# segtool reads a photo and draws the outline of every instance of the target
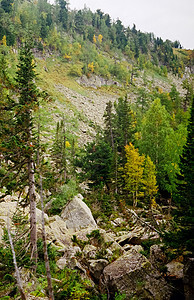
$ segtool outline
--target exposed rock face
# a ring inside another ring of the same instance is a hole
[[[115,85],[121,87],[123,86],[116,81],[109,79],[111,80],[107,80],[102,77],[101,77],[94,75],[93,75],[88,78],[88,77],[84,75],[78,79],[77,82],[82,85],[89,87],[91,87],[95,88],[100,87],[106,85],[110,86],[111,85]]]
[[[184,284],[185,300],[193,300],[194,298],[194,258],[188,258],[187,262],[184,269],[184,275],[183,280]]]
[[[75,196],[73,200],[68,204],[67,204],[65,208],[62,212],[61,216],[66,223],[67,229],[71,230],[75,232],[88,227],[93,228],[97,228],[97,225],[92,215],[91,211],[86,204],[82,201],[83,197],[80,193],[79,195]]]
[[[171,293],[170,289],[165,281],[159,273],[143,255],[139,253],[135,250],[130,250],[125,254],[109,265],[104,268],[103,275],[101,279],[101,286],[103,287],[107,286],[109,290],[110,294],[120,291],[121,293],[125,293],[127,297],[135,296],[139,299],[144,299],[163,300],[170,299],[170,295]]]

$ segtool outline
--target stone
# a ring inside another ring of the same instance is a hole
[[[4,233],[3,228],[6,228],[7,226],[8,214],[9,216],[9,223],[11,226],[11,220],[13,216],[17,213],[17,209],[19,208],[18,201],[6,202],[2,201],[4,202],[0,202],[0,241],[2,241],[2,237]],[[37,224],[37,231],[39,231],[38,233],[40,236],[41,238],[42,230],[42,212],[40,209],[36,208]],[[29,213],[29,206],[24,209],[19,209],[24,213],[24,217],[26,215],[28,215],[28,219],[30,218]],[[47,224],[49,219],[47,214],[44,213],[44,216],[45,224]],[[14,228],[16,227],[12,227],[12,231],[16,230]]]
[[[96,256],[97,247],[96,247],[93,245],[86,245],[83,250],[84,251],[82,251],[85,257],[88,258],[93,258],[93,260]]]
[[[184,274],[183,278],[184,288],[185,300],[193,300],[194,290],[194,258],[187,258],[187,260],[184,269]]]
[[[97,228],[97,225],[88,206],[83,202],[83,195],[79,194],[73,198],[73,200],[68,203],[65,208],[62,212],[61,215],[62,219],[66,222],[67,229],[72,230],[70,231],[75,232],[85,228],[93,228],[93,229]]]
[[[36,212],[37,224],[42,224],[42,211],[40,209],[36,208]],[[48,215],[44,213],[44,218],[45,224],[48,224],[49,220]]]
[[[116,218],[115,220],[111,221],[111,223],[114,227],[118,227],[122,225],[125,221],[123,218]]]
[[[64,257],[60,258],[56,263],[56,264],[58,267],[58,268],[62,270],[66,267],[67,267],[67,259]]]
[[[146,257],[139,253],[134,249],[132,249],[112,263],[105,267],[103,271],[102,275],[100,279],[100,283],[103,293],[108,288],[111,297],[114,293],[118,292],[126,294],[126,299],[130,299],[134,296],[139,299],[165,300],[170,299],[171,291],[165,280],[161,276],[159,272],[153,267]]]
[[[129,233],[121,236],[120,236],[116,239],[117,243],[121,246],[124,246],[126,244],[139,244],[141,243],[139,238],[137,234],[135,234],[132,232]]]
[[[93,277],[97,280],[99,280],[103,270],[108,264],[108,261],[104,259],[100,259],[96,260],[90,260],[88,261],[89,265],[89,270],[91,273],[92,277]]]
[[[168,276],[174,279],[182,279],[183,277],[183,271],[184,265],[181,263],[176,261],[172,261],[166,265],[167,269],[167,276]]]
[[[115,239],[115,234],[111,232],[106,232],[105,230],[100,228],[99,231],[99,232],[101,235],[103,239],[104,243],[113,243]]]
[[[16,211],[17,203],[16,201],[13,202],[1,202],[0,205],[0,216],[5,216],[7,217],[8,215],[8,213],[11,218]]]
[[[156,266],[160,266],[162,264],[164,265],[165,264],[167,259],[165,254],[164,253],[162,249],[162,246],[160,245],[152,245],[150,248],[150,255],[149,259],[152,264]]]
[[[66,224],[63,219],[59,216],[55,215],[57,216],[55,216],[51,218],[49,218],[49,226],[51,230],[49,231],[54,235],[52,236],[56,239],[62,240],[65,239],[65,236],[68,232],[66,225]]]
[[[82,267],[80,263],[78,261],[76,257],[76,254],[81,251],[80,247],[76,246],[70,246],[63,249],[64,255],[64,256],[57,261],[57,265],[60,269],[64,269],[64,267],[67,267],[71,269],[78,269],[85,273],[85,271]]]
[[[122,248],[117,242],[113,242],[109,248],[111,251],[123,251]]]

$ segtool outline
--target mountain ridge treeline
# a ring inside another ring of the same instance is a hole
[[[105,51],[110,51],[119,50],[124,54],[126,59],[130,61],[132,65],[136,64],[141,68],[143,64],[147,64],[147,67],[159,67],[166,74],[166,68],[179,76],[183,76],[185,66],[190,66],[193,59],[193,51],[186,52],[186,50],[181,51],[182,46],[179,41],[172,42],[169,40],[164,41],[160,38],[156,38],[153,33],[144,33],[136,29],[135,23],[132,28],[124,26],[120,20],[112,21],[110,15],[103,12],[99,9],[93,12],[88,8],[72,11],[68,9],[68,2],[64,0],[58,0],[55,4],[51,4],[44,0],[40,0],[31,2],[27,1],[11,0],[2,0],[0,3],[0,41],[5,35],[7,46],[13,46],[19,44],[27,36],[31,35],[36,42],[37,48],[42,51],[48,48],[53,50],[57,50],[68,59],[70,59],[71,53],[71,44],[76,41],[82,45],[84,41],[89,41]],[[88,64],[94,62],[91,57],[85,58],[83,53],[82,59],[86,64],[85,69]],[[177,51],[173,51],[175,47]],[[182,54],[180,59],[180,52]]]

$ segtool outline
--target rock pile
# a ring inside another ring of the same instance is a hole
[[[183,264],[178,262],[173,261],[167,264],[166,258],[160,245],[151,245],[149,259],[145,255],[142,243],[146,241],[159,241],[159,237],[158,232],[154,232],[153,228],[139,225],[135,223],[134,216],[130,217],[133,219],[133,226],[127,231],[114,231],[110,230],[106,231],[100,228],[95,221],[89,208],[85,203],[81,194],[79,194],[65,206],[60,216],[49,217],[45,213],[45,227],[48,242],[56,246],[62,256],[57,262],[58,267],[62,269],[66,267],[73,269],[79,269],[84,276],[87,276],[100,286],[102,293],[109,293],[110,297],[116,292],[126,293],[127,299],[133,296],[139,299],[152,299],[157,300],[170,299],[172,290],[167,283],[160,268],[165,265],[167,270],[166,276],[182,282],[185,281],[185,291],[189,298],[192,288],[188,279],[188,274],[192,274],[193,270],[190,263],[185,270],[185,275],[183,278]],[[10,222],[17,209],[17,201],[11,202],[0,202],[0,242],[2,241],[3,229],[6,225],[9,211]],[[38,236],[41,236],[41,211],[37,208],[37,220]],[[126,221],[122,218],[117,218],[112,221],[112,226],[116,228],[120,226]],[[29,209],[24,209],[25,214],[29,214]],[[14,233],[14,224],[12,224],[12,230]]]

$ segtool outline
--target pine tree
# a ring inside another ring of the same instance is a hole
[[[66,182],[67,177],[67,173],[66,150],[66,137],[65,128],[64,119],[57,123],[56,134],[55,140],[52,149],[52,154],[55,164],[56,169],[59,174],[60,174],[60,179],[59,177],[60,182]]]
[[[110,100],[106,105],[105,114],[104,112],[105,126],[105,130],[104,132],[106,141],[107,141],[112,148],[113,152],[115,147],[114,142],[115,144],[114,137],[114,115],[112,111],[112,103]]]
[[[180,207],[183,212],[185,216],[183,218],[185,224],[191,224],[194,220],[194,186],[193,182],[194,174],[194,102],[193,100],[191,111],[191,115],[188,126],[188,132],[187,141],[184,147],[183,146],[183,151],[179,167],[180,167],[180,175],[178,175],[177,192],[174,198],[177,203],[179,203]]]
[[[82,174],[84,178],[90,180],[90,185],[95,186],[100,186],[101,184],[105,184],[108,190],[110,189],[111,177],[111,171],[113,156],[112,150],[110,146],[102,139],[104,138],[99,137],[99,139],[95,142],[90,143],[85,146],[85,150],[82,157],[81,157],[77,163],[78,166],[82,168],[83,172]]]
[[[135,130],[135,124],[136,122],[134,114],[130,107],[130,106],[127,100],[127,96],[123,99],[124,98],[119,98],[118,100],[118,104],[115,104],[115,108],[116,112],[115,117],[115,135],[118,147],[118,151],[121,152],[121,153],[124,158],[124,148],[128,143],[133,142],[134,137],[133,137]]]
[[[187,142],[183,148],[183,152],[179,166],[180,168],[180,172],[177,176],[177,191],[173,195],[173,200],[177,207],[175,214],[175,220],[178,226],[175,226],[179,229],[172,232],[170,232],[165,235],[166,241],[170,246],[186,249],[194,252],[194,239],[193,235],[194,229],[194,186],[193,182],[194,174],[194,138],[193,140],[194,132],[194,103],[193,101],[191,111],[191,115],[188,126],[188,131]],[[181,239],[181,244],[179,243]]]
[[[36,140],[34,132],[33,116],[32,113],[36,109],[38,102],[38,98],[40,94],[34,82],[36,77],[35,68],[31,48],[27,43],[21,48],[17,73],[16,78],[17,87],[19,94],[17,102],[12,101],[7,116],[10,122],[8,127],[4,121],[1,127],[0,150],[2,154],[4,171],[1,172],[1,184],[6,187],[6,194],[19,191],[21,195],[25,187],[28,187],[28,192],[23,203],[25,205],[30,204],[30,229],[31,251],[31,257],[34,262],[34,266],[36,266],[37,258],[37,245],[36,222],[36,206],[35,183],[35,164],[36,144]]]

